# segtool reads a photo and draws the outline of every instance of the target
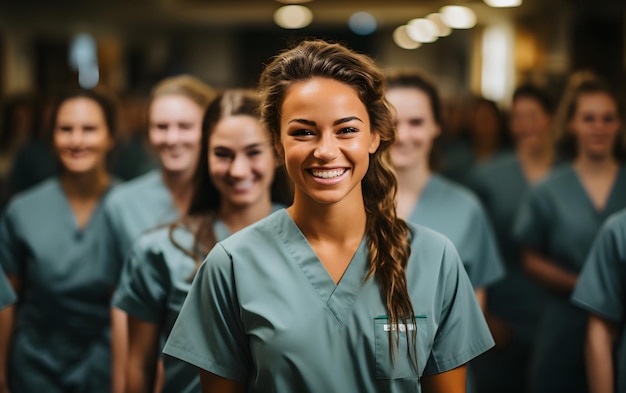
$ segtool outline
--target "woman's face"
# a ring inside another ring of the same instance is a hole
[[[435,120],[432,110],[432,106],[428,95],[422,91],[415,88],[390,88],[385,95],[387,99],[395,109],[395,122],[397,129],[397,138],[391,149],[392,162],[396,170],[403,170],[410,169],[428,162],[428,158],[435,139],[440,133],[440,127]]]
[[[62,103],[59,108],[53,133],[53,144],[63,167],[70,173],[88,173],[98,169],[104,170],[106,163],[106,156],[113,146],[113,141],[110,135],[103,111],[99,104],[92,99],[84,97],[70,98]]]
[[[200,151],[201,129],[204,112],[202,108],[185,95],[162,95],[153,100],[149,109],[149,141],[158,154],[163,170],[172,173],[184,173],[189,174],[193,173]]]
[[[209,144],[208,165],[211,181],[220,193],[222,206],[229,206],[239,208],[244,208],[262,202],[270,200],[270,190],[277,164],[273,149],[269,140],[269,134],[255,117],[244,115],[237,115],[224,118],[217,123],[209,138]]]
[[[514,101],[511,109],[510,124],[510,129],[513,136],[518,147],[526,147],[530,149],[540,149],[552,143],[551,134],[551,116],[546,112],[538,101],[534,98],[521,96]]]
[[[613,154],[613,149],[619,135],[620,134],[621,124],[616,103],[612,97],[608,94],[603,92],[595,92],[580,95],[577,100],[576,111],[569,122],[569,129],[575,136],[577,140],[578,151],[578,155],[585,155],[591,158],[604,158]]]
[[[332,79],[318,77],[296,83],[287,90],[281,107],[280,132],[280,140],[277,144],[277,149],[284,159],[287,171],[295,186],[294,200],[307,199],[315,203],[326,205],[348,200],[362,203],[361,181],[367,172],[369,165],[369,154],[373,154],[379,146],[379,135],[371,130],[368,113],[356,90],[351,86]]]

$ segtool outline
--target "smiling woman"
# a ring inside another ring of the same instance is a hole
[[[395,215],[396,181],[389,164],[389,148],[395,137],[391,114],[384,95],[384,77],[372,60],[340,45],[319,41],[306,41],[274,57],[261,76],[262,118],[296,188],[293,205],[278,211],[217,244],[200,267],[163,352],[199,367],[203,392],[319,392],[462,392],[465,387],[465,362],[494,345],[455,248],[447,239],[425,228],[407,224]]]
[[[10,342],[0,342],[0,387],[8,380],[8,390],[13,392],[32,391],[60,392],[75,391],[110,392],[109,309],[110,297],[122,266],[111,259],[112,243],[103,208],[113,182],[105,167],[105,155],[112,147],[114,127],[113,107],[105,98],[91,91],[78,91],[62,98],[52,111],[52,132],[54,145],[62,167],[61,177],[48,180],[17,196],[10,203],[0,221],[0,262],[19,297],[9,322],[2,321],[11,333]]]

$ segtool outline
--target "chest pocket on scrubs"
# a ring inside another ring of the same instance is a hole
[[[416,378],[417,376],[407,351],[408,345],[414,346],[411,340],[407,345],[407,333],[412,338],[413,330],[417,329],[416,337],[417,341],[416,345],[417,351],[418,369],[420,374],[424,369],[431,344],[429,339],[427,319],[426,315],[419,315],[414,317],[414,323],[402,323],[391,325],[386,316],[375,317],[375,332],[376,379],[387,379]],[[396,339],[396,329],[400,329],[399,341],[398,345],[395,349],[395,363],[391,354],[390,345],[395,345]]]

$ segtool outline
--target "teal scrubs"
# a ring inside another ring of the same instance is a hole
[[[573,303],[588,312],[615,323],[619,332],[616,340],[614,370],[616,374],[616,393],[626,393],[626,235],[626,208],[610,217],[603,226],[596,239],[581,273],[575,290],[572,296]]]
[[[131,250],[123,271],[120,282],[113,299],[113,306],[121,309],[131,316],[160,326],[162,344],[164,344],[178,315],[191,286],[192,279],[196,269],[196,261],[180,249],[193,250],[194,244],[194,233],[186,227],[179,225],[172,232],[169,227],[164,227],[148,232],[140,237]],[[200,382],[197,368],[172,357],[164,357],[165,380],[162,393],[181,393],[200,392]],[[216,221],[214,225],[215,238],[219,241],[226,239],[231,234],[223,221]],[[172,244],[172,238],[179,247]],[[274,210],[283,207],[276,205]]]
[[[517,157],[512,151],[498,155],[492,159],[474,168],[470,183],[472,188],[483,204],[493,226],[499,249],[504,262],[506,272],[503,278],[487,288],[487,311],[505,322],[512,331],[512,336],[506,346],[501,347],[482,356],[472,363],[480,393],[519,392],[526,392],[527,374],[528,364],[536,328],[546,296],[543,289],[523,272],[521,261],[521,250],[513,238],[512,230],[515,215],[524,195],[530,187]]]
[[[572,166],[568,164],[553,170],[547,179],[538,184],[528,192],[517,214],[514,226],[514,237],[521,247],[528,248],[540,253],[561,268],[575,274],[579,273],[593,241],[600,227],[608,216],[626,206],[626,167],[621,167],[603,211],[598,211],[593,205]],[[531,362],[530,390],[537,393],[561,391],[566,392],[587,392],[586,377],[583,352],[586,328],[586,314],[571,304],[568,296],[551,293],[548,298],[538,326],[538,335]]]
[[[14,292],[12,287],[3,272],[0,268],[0,310],[4,309],[12,304],[16,302],[16,296]]]
[[[484,288],[494,283],[504,276],[504,267],[500,258],[492,228],[485,212],[479,201],[471,191],[437,174],[433,174],[426,184],[408,220],[413,223],[425,226],[443,234],[450,239],[457,249],[472,284],[474,288]]]
[[[20,299],[16,306],[15,327],[9,361],[9,387],[12,392],[110,392],[110,329],[109,310],[110,298],[122,268],[110,258],[111,239],[101,200],[84,229],[78,228],[72,211],[58,178],[52,178],[17,196],[11,201],[0,221],[0,263],[8,275],[16,275],[21,281]]]
[[[214,247],[201,266],[164,349],[165,353],[221,376],[245,384],[247,392],[421,392],[419,376],[440,373],[457,367],[489,349],[493,342],[455,248],[445,237],[426,228],[411,225],[411,255],[407,268],[408,289],[415,312],[414,318],[397,326],[389,324],[385,304],[375,277],[364,282],[369,268],[367,245],[363,240],[339,283],[332,280],[302,233],[285,210],[279,210],[266,218],[234,234]],[[408,358],[405,332],[416,329],[418,373],[413,370]],[[394,364],[390,354],[390,332],[393,328],[402,331]]]
[[[123,260],[134,242],[141,234],[162,224],[172,222],[178,218],[179,214],[175,207],[170,193],[163,181],[160,170],[153,170],[148,173],[118,186],[112,193],[105,206],[106,213],[113,231],[116,241],[116,258]]]

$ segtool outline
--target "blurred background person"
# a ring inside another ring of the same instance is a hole
[[[2,268],[0,266],[0,393],[9,393],[8,384],[7,366],[6,362],[8,358],[8,354],[14,321],[14,309],[13,304],[16,300],[16,296],[11,285],[7,279]]]
[[[626,391],[626,337],[625,333],[626,289],[626,208],[609,218],[601,228],[583,268],[572,297],[573,303],[588,313],[588,323],[585,350],[586,364],[590,393],[622,393]]]
[[[0,261],[20,300],[14,308],[14,324],[9,348],[3,347],[2,355],[9,357],[0,363],[7,365],[8,388],[12,392],[70,392],[75,391],[110,392],[110,329],[109,310],[110,298],[119,276],[121,265],[111,257],[111,239],[103,208],[104,200],[108,198],[114,181],[106,169],[106,156],[113,147],[115,119],[113,106],[102,96],[92,91],[81,90],[63,97],[53,109],[51,123],[53,143],[61,169],[60,175],[19,194],[12,199],[0,221]]]
[[[560,105],[567,105],[565,121],[559,140],[559,149],[568,162],[551,171],[548,177],[529,190],[515,219],[514,236],[522,249],[523,266],[527,273],[548,291],[549,295],[538,325],[536,341],[530,364],[530,391],[536,393],[561,391],[574,392],[587,392],[583,351],[586,327],[586,314],[569,303],[569,299],[593,240],[602,224],[608,216],[626,206],[626,170],[622,160],[624,153],[621,109],[617,98],[608,85],[599,79],[582,81],[573,88],[570,101],[563,101]]]
[[[149,140],[159,159],[159,168],[120,185],[108,200],[105,209],[112,228],[115,241],[115,253],[113,257],[117,263],[124,260],[133,242],[143,233],[160,225],[174,221],[188,210],[193,191],[192,178],[201,149],[202,121],[207,106],[215,96],[215,90],[194,76],[182,75],[164,79],[155,86],[151,93],[148,112],[148,132]],[[114,392],[123,392],[128,348],[126,315],[120,309],[112,308],[113,328],[113,364]]]
[[[550,95],[539,87],[528,84],[519,87],[514,91],[509,120],[509,127],[514,143],[514,150],[498,154],[475,168],[471,176],[470,184],[482,202],[494,227],[497,241],[506,269],[505,277],[487,289],[487,319],[496,343],[495,348],[473,362],[480,393],[519,392],[528,392],[527,382],[528,364],[537,324],[544,302],[543,289],[522,270],[521,251],[512,238],[513,221],[523,195],[533,185],[545,177],[557,161],[553,141],[552,123],[555,105]]]
[[[486,288],[499,280],[504,274],[503,264],[500,258],[492,228],[487,216],[475,195],[468,189],[433,172],[431,154],[435,141],[441,133],[442,114],[437,87],[419,72],[414,70],[388,72],[386,97],[394,109],[397,132],[397,139],[391,149],[391,157],[398,181],[397,206],[398,216],[410,222],[426,226],[447,236],[456,247],[472,284],[483,312],[486,304]],[[468,390],[473,391],[472,367],[468,367]]]
[[[183,219],[142,235],[133,247],[112,304],[129,314],[129,361],[127,369],[127,393],[153,392],[158,358],[179,312],[198,267],[215,243],[244,227],[291,203],[289,186],[275,155],[269,133],[260,123],[258,110],[259,100],[255,92],[242,90],[226,90],[209,105],[203,124],[202,149],[193,180],[194,193],[188,213]],[[164,357],[165,379],[162,392],[200,392],[200,380],[197,368],[172,357]]]

